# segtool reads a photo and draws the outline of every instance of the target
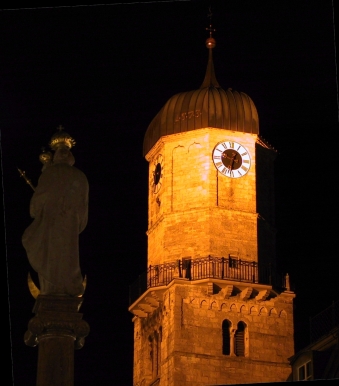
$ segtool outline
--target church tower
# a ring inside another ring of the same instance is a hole
[[[288,280],[282,285],[275,276],[275,236],[273,167],[276,151],[259,136],[259,122],[257,110],[251,98],[245,93],[222,89],[216,80],[212,55],[215,41],[211,35],[206,42],[209,56],[205,79],[199,89],[180,93],[171,97],[149,125],[144,140],[144,154],[149,165],[148,228],[148,269],[145,277],[141,277],[131,299],[130,312],[134,313],[134,386],[188,386],[285,381],[291,372],[288,357],[294,354],[293,339],[293,294],[289,288]]]

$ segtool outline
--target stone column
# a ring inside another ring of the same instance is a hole
[[[39,346],[37,373],[37,381],[36,386],[74,386],[74,349],[79,349],[83,347],[85,338],[89,332],[89,326],[87,322],[82,319],[82,314],[78,312],[83,301],[82,297],[38,295],[33,310],[35,316],[28,322],[28,329],[25,334],[24,338],[25,344],[32,347]]]

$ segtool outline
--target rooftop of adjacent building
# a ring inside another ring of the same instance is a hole
[[[298,379],[298,375],[299,369],[304,367],[309,364],[310,372],[309,376],[311,380],[339,380],[339,300],[333,302],[332,305],[310,319],[310,344],[298,352],[289,359],[293,370],[293,381]]]

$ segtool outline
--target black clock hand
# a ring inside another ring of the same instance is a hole
[[[230,170],[232,170],[233,169],[234,159],[236,155],[236,153],[232,153],[232,157],[229,157],[230,161],[231,159],[230,164]]]

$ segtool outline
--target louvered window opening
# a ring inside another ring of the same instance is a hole
[[[236,356],[245,356],[245,326],[243,322],[239,322],[237,331],[235,333],[235,352]]]

